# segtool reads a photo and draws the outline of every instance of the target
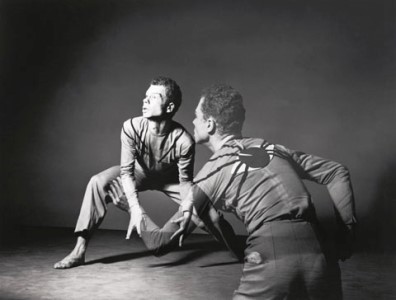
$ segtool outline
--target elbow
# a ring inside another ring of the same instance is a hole
[[[343,181],[349,181],[350,179],[350,174],[349,169],[345,166],[341,164],[338,164],[332,168],[331,172],[329,172],[325,178],[323,183],[326,184],[328,184],[335,183],[337,180],[338,182]]]
[[[344,165],[340,164],[338,168],[337,169],[337,173],[339,176],[340,177],[344,179],[349,180],[350,176],[350,172],[348,168]]]

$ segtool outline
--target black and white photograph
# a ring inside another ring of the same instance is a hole
[[[372,300],[396,299],[396,5],[392,0],[311,1],[199,0],[0,0],[0,155],[1,165],[0,230],[0,300],[167,299],[172,300]]]

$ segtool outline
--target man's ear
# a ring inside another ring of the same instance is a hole
[[[207,129],[209,134],[211,134],[215,133],[216,129],[216,123],[214,119],[210,117],[207,121]]]
[[[166,113],[172,113],[174,111],[175,107],[175,106],[173,102],[169,102],[171,103],[168,103],[166,109]]]

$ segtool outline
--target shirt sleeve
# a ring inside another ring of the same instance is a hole
[[[222,187],[226,185],[226,181],[222,179],[221,172],[221,168],[217,168],[215,163],[208,161],[202,168],[198,173],[194,179],[194,185],[196,185],[208,199],[210,201],[215,205],[220,200],[219,196],[221,193]]]
[[[121,158],[120,167],[122,184],[124,189],[125,194],[130,205],[131,206],[138,204],[137,191],[136,187],[135,174],[135,167],[136,155],[137,151],[136,148],[135,135],[132,128],[132,120],[127,120],[129,121],[124,122],[121,132]]]
[[[180,156],[177,163],[178,167],[179,175],[179,182],[182,184],[186,182],[192,182],[193,178],[194,167],[195,149],[195,144],[193,140],[187,135],[182,136],[180,147]]]
[[[210,205],[211,201],[209,198],[201,188],[197,185],[193,185],[192,189],[192,193],[194,208],[195,208],[198,215],[198,216],[202,217],[205,212]]]
[[[289,155],[294,163],[298,172],[302,179],[306,179],[326,186],[338,213],[345,225],[354,225],[356,222],[354,196],[350,178],[349,170],[340,163],[302,152],[288,149],[278,145],[280,149],[286,151]]]

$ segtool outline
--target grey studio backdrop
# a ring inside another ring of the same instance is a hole
[[[1,1],[1,162],[2,166],[1,227],[3,237],[19,226],[74,227],[86,185],[93,174],[119,163],[120,149],[119,135],[123,121],[141,113],[141,101],[151,78],[160,74],[175,78],[182,87],[184,103],[175,118],[191,132],[194,112],[202,88],[213,83],[229,83],[243,93],[247,111],[244,135],[265,137],[269,141],[332,159],[347,165],[352,175],[360,224],[359,239],[384,250],[395,244],[390,238],[396,229],[395,84],[395,42],[394,3],[390,1],[133,1],[41,1]],[[143,205],[161,225],[177,207],[164,196],[155,192],[141,194]],[[309,184],[321,221],[332,224],[333,208],[325,188]],[[126,230],[128,221],[127,214],[111,207],[102,228]],[[196,172],[211,155],[205,148],[197,146]],[[244,234],[243,227],[236,219],[230,218],[238,233]]]

